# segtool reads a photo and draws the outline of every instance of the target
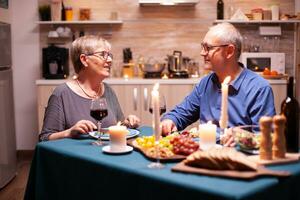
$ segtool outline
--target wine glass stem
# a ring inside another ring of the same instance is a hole
[[[224,135],[225,137],[224,132],[225,134],[225,129],[224,128],[220,128],[220,144],[223,145],[225,144],[225,142],[224,139],[225,141]]]
[[[160,159],[159,148],[159,141],[157,141],[159,140],[155,141],[155,145],[156,155],[157,155],[156,158],[157,158],[156,161],[158,165],[160,163]]]
[[[101,121],[98,121],[97,123],[97,127],[99,135],[99,136],[98,140],[101,145],[102,142],[101,138],[102,136],[101,129],[101,125],[102,125]]]

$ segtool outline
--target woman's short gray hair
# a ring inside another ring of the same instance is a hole
[[[242,44],[243,38],[240,33],[232,24],[228,23],[221,23],[214,26],[210,27],[209,31],[212,35],[216,36],[219,40],[221,42],[224,44],[233,44],[236,48],[236,59],[238,60],[241,54],[242,48]]]
[[[102,48],[106,49],[106,50],[110,51],[111,47],[110,43],[106,40],[99,36],[93,35],[88,35],[80,37],[73,41],[70,52],[71,56],[71,58],[74,68],[75,72],[78,74],[84,66],[83,65],[80,59],[80,55],[83,54],[90,54],[94,53],[97,49]]]

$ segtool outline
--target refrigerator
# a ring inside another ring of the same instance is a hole
[[[13,88],[11,60],[12,62],[11,51],[11,37],[10,24],[0,23],[0,190],[6,185],[15,177],[16,173],[16,143],[15,132],[14,109]]]

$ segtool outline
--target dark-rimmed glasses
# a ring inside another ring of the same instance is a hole
[[[94,56],[98,57],[103,60],[107,60],[109,56],[112,60],[113,58],[113,54],[109,52],[105,51],[99,51],[101,52],[96,52],[88,54],[86,54],[84,55],[90,56]]]
[[[225,47],[229,45],[230,44],[216,45],[210,45],[206,43],[201,43],[201,50],[202,50],[206,53],[207,53],[214,48],[219,47]]]

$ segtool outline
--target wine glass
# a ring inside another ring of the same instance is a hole
[[[98,140],[92,143],[94,145],[96,145],[101,146],[103,143],[101,139],[102,134],[101,133],[101,123],[102,119],[108,115],[107,104],[106,99],[104,98],[96,98],[92,100],[90,109],[90,113],[91,117],[93,117],[96,121],[97,119],[97,131],[99,135]]]
[[[155,135],[155,144],[156,158],[156,162],[150,162],[152,163],[148,164],[148,168],[155,169],[159,169],[164,168],[164,166],[161,162],[160,164],[159,147],[159,142],[161,134],[161,127],[159,127],[159,131],[155,131],[154,129]],[[166,103],[164,95],[160,94],[159,99],[159,114],[160,116],[164,113],[166,112]],[[153,112],[153,105],[152,98],[150,98],[149,105],[149,112],[154,115]],[[153,116],[153,121],[155,120]]]

